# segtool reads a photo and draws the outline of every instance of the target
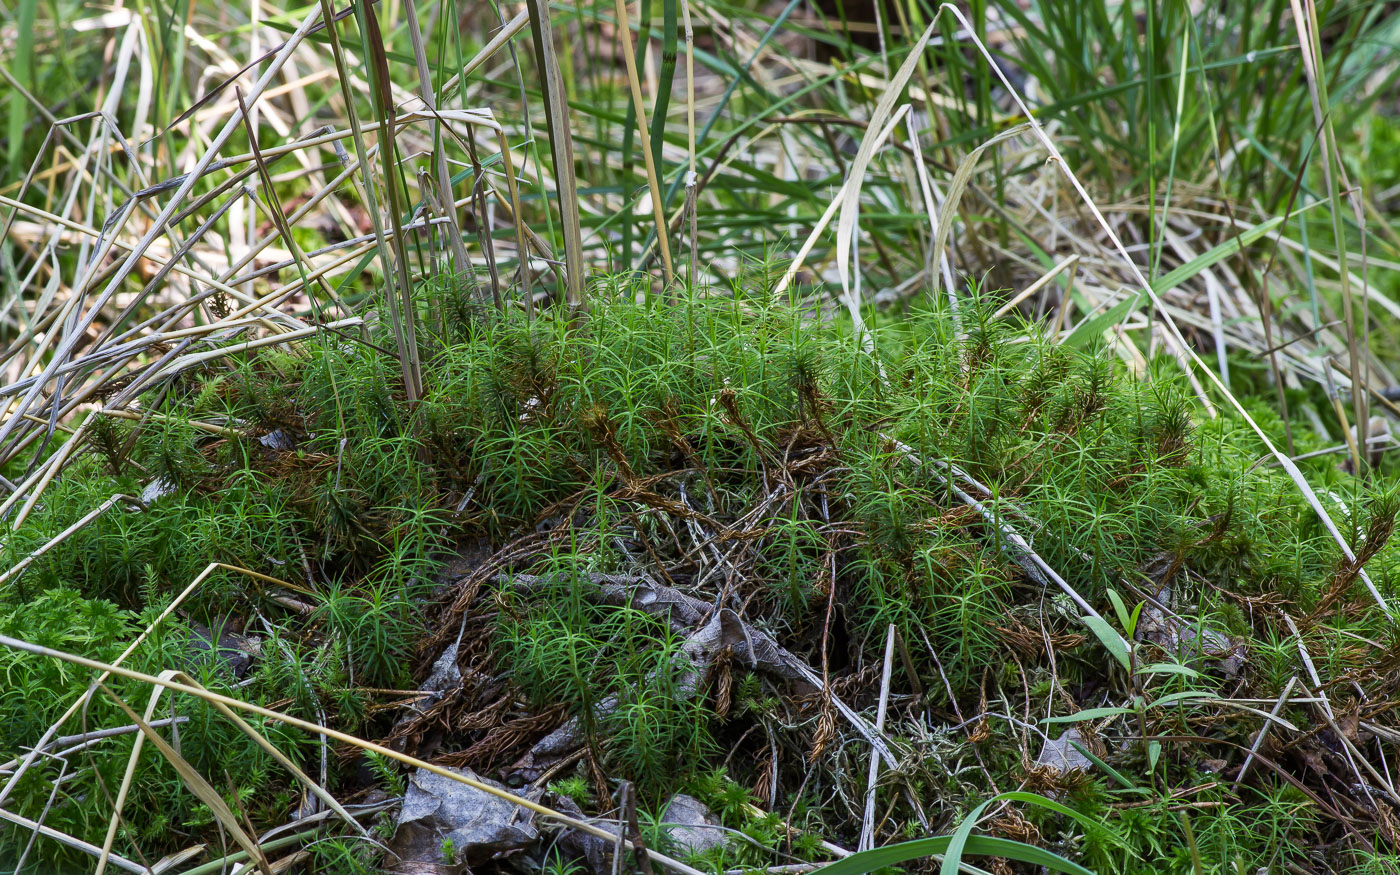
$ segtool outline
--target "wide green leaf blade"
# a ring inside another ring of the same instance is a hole
[[[1127,670],[1131,670],[1131,661],[1127,643],[1124,638],[1105,621],[1101,617],[1090,615],[1082,617],[1083,622],[1095,635],[1115,659]]]
[[[1062,342],[1063,346],[1073,349],[1083,348],[1096,338],[1102,336],[1103,332],[1125,320],[1137,307],[1142,297],[1140,293],[1130,296],[1102,313],[1087,319],[1076,327]]]
[[[939,836],[900,843],[857,853],[816,870],[812,875],[864,875],[882,868],[946,852],[951,841],[952,836]],[[1050,851],[1018,841],[987,836],[969,836],[964,847],[965,855],[995,856],[1074,875],[1095,875],[1093,871]]]
[[[1286,216],[1276,216],[1216,246],[1159,278],[1153,285],[1153,291],[1159,296],[1233,254],[1279,227],[1283,222]]]
[[[1132,713],[1130,708],[1118,706],[1110,706],[1083,710],[1070,715],[1048,718],[1040,722],[1048,725],[1077,722]]]
[[[996,796],[977,805],[963,820],[950,838],[945,857],[940,868],[940,875],[958,875],[960,870],[962,857],[972,836],[972,831],[975,827],[984,810],[998,800]]]

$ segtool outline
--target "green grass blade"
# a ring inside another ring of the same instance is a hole
[[[1151,285],[1153,290],[1158,296],[1193,278],[1201,272],[1224,259],[1241,251],[1247,246],[1273,231],[1282,225],[1285,217],[1276,216],[1245,231],[1236,237],[1231,238],[1164,275]]]
[[[1129,646],[1123,637],[1104,620],[1099,617],[1090,615],[1083,618],[1084,622],[1116,660],[1127,670],[1131,669],[1130,653]]]
[[[15,77],[22,87],[33,92],[35,79],[33,65],[34,31],[37,14],[38,0],[20,0],[16,19],[17,34],[12,65]],[[10,93],[8,136],[8,164],[12,175],[20,163],[25,129],[28,122],[27,103],[18,89]]]
[[[1067,723],[1073,723],[1132,713],[1132,709],[1120,706],[1107,706],[1096,708],[1086,709],[1073,714],[1043,719],[1041,723],[1048,725]]]
[[[1126,789],[1134,791],[1147,792],[1144,788],[1139,787],[1128,778],[1080,743],[1070,740],[1069,743],[1073,748],[1106,773]]]
[[[653,126],[650,135],[650,145],[657,168],[661,167],[661,150],[674,80],[678,48],[678,0],[663,0],[663,45],[654,110],[652,116]]]
[[[394,249],[393,258],[397,268],[398,306],[390,308],[391,317],[396,321],[395,331],[399,346],[398,352],[405,389],[410,400],[416,400],[422,393],[422,381],[417,344],[417,323],[412,281],[408,269],[409,246],[402,227],[399,182],[396,178],[399,168],[398,153],[394,121],[396,113],[385,43],[373,3],[360,8],[360,19],[369,53],[369,77],[375,99],[375,110],[382,130],[380,156],[383,167]],[[390,279],[387,297],[391,302],[395,301],[395,279]],[[522,275],[527,270],[522,261]]]
[[[863,875],[905,862],[948,852],[952,836],[939,836],[895,844],[857,853],[815,871],[812,875]],[[963,854],[1000,857],[1073,875],[1094,875],[1093,871],[1052,852],[1018,841],[987,836],[969,836],[963,847]]]
[[[972,836],[972,832],[983,812],[998,800],[996,796],[979,804],[966,815],[953,834],[945,852],[945,856],[940,867],[940,875],[959,875],[963,854],[972,852],[967,849]]]

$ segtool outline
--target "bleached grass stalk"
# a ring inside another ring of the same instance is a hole
[[[933,184],[924,161],[919,135],[912,115],[906,115],[910,144],[913,155],[913,165],[917,175],[920,193],[925,209],[928,214],[931,232],[939,226],[937,203],[935,199]],[[940,253],[935,265],[932,245],[925,261],[925,271],[940,271],[948,290],[950,309],[956,317],[957,302],[952,273],[946,253]]]
[[[461,239],[462,235],[456,219],[456,211],[449,206],[454,200],[450,173],[441,130],[442,122],[435,118],[431,124],[431,136],[433,143],[433,163],[440,200],[444,205],[445,217],[448,221],[448,235],[455,273],[462,274],[471,269],[470,258]],[[423,39],[416,10],[416,3],[410,0],[404,6],[408,29],[409,38],[419,79],[419,94],[429,112],[436,113],[437,107]]]
[[[488,60],[514,37],[529,25],[529,15],[527,10],[523,10],[497,31],[481,50],[457,72],[446,81],[439,89],[439,93],[445,97],[463,78],[468,76]]]
[[[775,288],[775,295],[785,292],[794,279],[817,242],[842,206],[852,183],[849,176],[833,198],[790,264]],[[876,147],[889,137],[903,116],[902,112],[888,122],[879,132]],[[857,311],[855,315],[856,325],[864,327]]]
[[[1273,723],[1273,718],[1277,718],[1285,705],[1289,700],[1290,695],[1297,682],[1297,676],[1293,675],[1289,680],[1270,713],[1271,719],[1264,724],[1256,735],[1243,764],[1239,770],[1237,780],[1242,782],[1247,775],[1256,755],[1268,737]]]
[[[93,857],[100,857],[102,849],[97,846],[62,832],[44,824],[0,808],[0,819],[11,823],[16,826],[80,851]],[[149,869],[145,866],[112,853],[109,857],[112,863],[125,871],[143,875],[149,875]]]
[[[48,384],[52,374],[81,341],[98,313],[116,293],[156,238],[166,231],[167,224],[199,179],[213,162],[216,154],[241,126],[241,119],[233,118],[228,120],[203,153],[192,172],[188,174],[136,245],[122,261],[107,285],[91,304],[90,309],[65,332],[40,380],[29,391],[17,406],[24,411],[35,401],[42,386]],[[249,101],[255,101],[285,64],[295,49],[307,35],[320,13],[319,9],[314,9],[306,15],[278,53],[268,64],[263,74],[249,90]],[[86,281],[78,283],[66,307],[73,307],[86,299]],[[0,425],[0,444],[7,440],[20,418],[12,417]],[[93,277],[101,262],[99,257],[90,262],[87,282]],[[134,207],[127,206],[119,225],[124,222]],[[119,229],[114,228],[109,239],[114,239]]]
[[[687,174],[685,180],[685,214],[689,216],[687,286],[694,289],[697,255],[698,221],[698,203],[697,142],[695,118],[694,34],[691,20],[689,0],[679,0],[683,26],[686,57]]]
[[[315,326],[271,336],[263,337],[202,352],[184,355],[170,362],[146,382],[165,378],[197,365],[229,355],[282,344],[311,337],[330,329],[344,329],[362,325],[364,321],[361,317],[352,317],[331,322],[323,326]]]
[[[1059,262],[1029,286],[1004,304],[993,314],[993,318],[1000,318],[1006,315],[1022,302],[1039,292],[1063,272],[1070,270],[1071,276],[1081,257],[1077,253],[1069,256]]]
[[[565,303],[573,310],[583,305],[584,267],[571,118],[558,55],[555,46],[549,3],[545,0],[528,0],[538,73],[542,80],[540,87],[546,118],[556,195],[563,230]]]
[[[881,436],[910,461],[919,466],[929,465],[943,470],[947,475],[931,472],[932,476],[966,505],[978,513],[988,525],[995,527],[1001,534],[1009,548],[1007,552],[1027,573],[1028,577],[1044,585],[1053,582],[1076,604],[1085,617],[1093,617],[1101,628],[1109,629],[1118,639],[1125,651],[1130,649],[1126,640],[1110,627],[1102,615],[1034,550],[1029,542],[1006,519],[963,490],[953,479],[963,480],[986,494],[989,490],[949,463],[935,459],[923,459],[910,446],[885,435]]]
[[[335,798],[315,782],[280,750],[223,703],[213,702],[213,707],[294,776],[298,782],[319,799],[354,830],[365,836],[369,833]],[[108,829],[95,875],[103,875],[120,820],[120,815],[137,768],[144,741],[153,728],[151,724],[164,687],[155,687],[151,691],[143,717],[135,724],[141,729],[135,740],[116,798],[113,802]],[[179,681],[193,688],[206,689],[184,672],[169,670],[161,673],[160,677]]]
[[[159,267],[168,267],[172,270],[198,282],[240,299],[246,299],[244,292],[235,286],[178,263],[172,264],[172,260],[144,250],[139,258]],[[102,232],[31,205],[0,195],[0,204],[28,213],[43,220],[68,229],[96,240],[102,238]],[[114,238],[111,246],[129,253],[137,250],[138,244]],[[268,317],[300,322],[292,317],[269,308]],[[268,325],[278,330],[273,322]]]
[[[1022,124],[1001,132],[977,146],[960,162],[950,184],[937,225],[933,244],[932,257],[939,262],[943,261],[947,244],[957,212],[957,208],[980,158],[985,151],[998,144],[1020,135],[1028,127]],[[939,291],[939,272],[933,272],[932,295],[935,299]]]
[[[139,390],[140,386],[178,373],[183,370],[229,355],[283,343],[312,336],[326,330],[353,327],[363,324],[361,317],[354,317],[327,324],[256,339],[203,352],[184,355],[168,362],[153,374],[127,387],[122,395],[129,396]],[[74,432],[72,436],[0,505],[0,519],[24,496],[29,495],[12,525],[13,531],[20,528],[48,486],[70,457],[82,444],[81,440],[91,420],[85,420]],[[95,413],[100,414],[104,408],[99,408]]]
[[[89,326],[96,313],[115,292],[116,281],[110,284],[107,290],[92,307],[86,319],[74,318],[88,284],[93,280],[99,265],[107,256],[113,247],[116,234],[115,230],[111,234],[100,237],[98,248],[67,301],[54,313],[54,325],[67,325],[74,321],[80,323],[77,331],[46,331],[33,350],[31,361],[36,363],[42,360],[52,344],[57,346],[49,362],[40,372],[40,378],[12,409],[12,413],[26,413],[37,399],[41,390],[52,378],[57,369],[72,351],[79,337]],[[4,444],[18,424],[24,420],[13,415],[0,424],[0,444]],[[118,214],[117,225],[125,223],[134,208],[128,203]],[[122,269],[129,270],[135,258],[130,256]]]
[[[889,78],[870,117],[865,135],[848,171],[848,183],[840,200],[840,215],[836,235],[836,258],[843,296],[853,313],[858,312],[860,302],[852,300],[851,258],[860,204],[860,197],[868,168],[883,138],[878,136],[895,111],[894,107],[916,69],[923,52],[935,32],[942,11],[934,15],[933,19],[913,46],[898,70]],[[895,117],[909,111],[910,105],[906,104]]]
[[[39,499],[73,453],[84,444],[82,439],[85,435],[89,421],[84,421],[51,457],[50,457],[0,505],[0,518],[4,517],[13,507],[18,500],[28,494],[27,498],[14,519],[11,530],[18,531],[33,509]]]
[[[1323,175],[1331,206],[1330,215],[1338,262],[1346,263],[1348,251],[1342,208],[1343,196],[1354,205],[1355,194],[1348,185],[1344,196],[1343,189],[1346,176],[1335,134],[1320,44],[1321,38],[1313,0],[1289,0],[1299,40],[1299,48],[1310,93],[1315,126],[1320,133]],[[1340,270],[1339,277],[1349,361],[1352,373],[1365,375],[1357,334],[1366,331],[1364,240],[1363,234],[1363,305],[1359,328],[1349,285],[1349,272]],[[1357,445],[1365,446],[1369,418],[1367,399],[1365,392],[1352,392]],[[1359,474],[1364,471],[1365,459],[1358,451],[1353,454],[1353,469]],[[1359,225],[1365,223],[1358,208],[1355,213]],[[1343,431],[1350,433],[1344,424]]]
[[[196,420],[172,416],[151,410],[134,411],[110,408],[101,408],[94,411],[93,415],[101,415],[133,421],[153,420],[177,423],[209,434],[231,439],[248,437],[248,432]]]
[[[861,831],[857,851],[870,850],[874,845],[876,791],[876,784],[879,772],[880,757],[872,752],[868,774]],[[887,710],[892,672],[894,644],[897,631],[895,623],[888,626],[875,728],[876,733],[883,732]]]
[[[122,699],[103,683],[97,683],[96,687],[106,694],[140,729],[136,745],[139,749],[142,739],[149,739],[180,777],[185,786],[210,810],[220,825],[249,856],[264,875],[273,875],[270,865],[263,852],[218,791],[170,744],[166,741]],[[128,788],[135,763],[134,758],[129,764],[117,802],[114,806],[111,825],[95,875],[102,875],[119,819],[120,804]]]

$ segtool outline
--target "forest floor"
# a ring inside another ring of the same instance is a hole
[[[5,138],[0,218],[0,867],[18,872],[611,873],[858,875],[884,869],[953,872],[1400,873],[1400,555],[1391,540],[1400,506],[1394,427],[1400,420],[1400,148],[1400,13],[1393,4],[1107,3],[941,6],[902,0],[871,9],[679,0],[470,8],[447,2],[241,7],[194,2],[95,11],[76,0],[18,0],[0,10]]]

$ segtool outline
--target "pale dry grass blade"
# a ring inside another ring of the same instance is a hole
[[[388,65],[387,51],[373,4],[359,6],[364,31],[362,35],[369,57],[370,79],[375,97],[375,106],[383,129],[380,153],[392,244],[389,254],[394,287],[386,291],[390,317],[394,324],[398,355],[406,393],[411,404],[422,396],[422,374],[418,341],[418,323],[414,287],[409,271],[410,246],[403,230],[404,208],[398,176],[401,164],[397,144],[398,111]]]
[[[880,756],[872,751],[869,768],[864,804],[864,811],[857,851],[870,850],[874,845],[876,790],[876,784],[879,773]],[[874,728],[876,733],[883,732],[887,713],[895,642],[897,628],[895,624],[888,624],[876,720]]]
[[[838,190],[822,215],[775,287],[774,295],[779,295],[786,291],[802,267],[807,257],[830,223],[845,202],[845,197],[852,184],[849,177]],[[887,122],[875,139],[875,148],[890,136],[903,116],[902,112]],[[857,326],[864,326],[857,309],[855,316]]]
[[[195,419],[186,419],[149,410],[134,411],[110,408],[102,408],[93,414],[133,421],[145,421],[178,423],[208,434],[231,439],[247,438],[253,435],[250,431],[221,426]]]
[[[170,361],[145,382],[150,382],[166,378],[200,364],[232,354],[279,345],[311,337],[324,331],[356,327],[365,323],[361,317],[351,317],[318,326],[263,337],[199,353],[191,353]]]
[[[55,349],[36,382],[12,409],[13,413],[30,412],[30,408],[37,400],[41,388],[53,379],[53,375],[76,345],[80,331],[86,330],[98,311],[116,291],[116,282],[112,283],[93,305],[85,318],[78,317],[78,309],[89,284],[94,278],[99,265],[111,251],[116,236],[112,233],[101,236],[85,270],[66,301],[54,314],[54,325],[62,324],[65,330],[46,332],[32,352],[33,361],[39,362],[53,344]],[[23,420],[16,415],[0,424],[0,443],[4,442]],[[129,204],[118,213],[118,226],[130,216],[132,208]],[[136,259],[130,256],[122,269],[129,269]],[[11,499],[17,499],[13,493]]]
[[[1072,278],[1074,270],[1080,261],[1080,257],[1077,253],[1071,255],[1060,261],[1033,283],[1009,300],[995,311],[992,318],[1001,318],[1008,314],[1020,304],[1042,290],[1061,274],[1068,270]],[[1067,289],[1072,282],[1067,283]]]
[[[237,277],[219,278],[178,263],[175,259],[152,253],[148,250],[139,253],[139,259],[162,269],[166,272],[175,272],[242,300],[248,300],[242,289],[236,286]],[[13,199],[0,195],[0,204],[13,207],[16,211],[29,213],[57,227],[65,228],[94,240],[103,239],[103,233],[96,229]],[[287,321],[298,327],[305,327],[299,320],[264,305],[251,309],[265,309],[268,317]],[[137,252],[138,244],[114,237],[111,242],[113,247],[127,253]],[[13,345],[6,355],[7,359],[26,351]],[[247,264],[262,247],[255,247],[241,264]],[[22,336],[18,341],[26,341],[28,337]]]
[[[285,243],[299,272],[313,308],[317,305],[309,287],[308,270],[304,257],[292,234],[291,226],[281,206],[266,162],[260,152],[256,122],[257,116],[245,101],[241,89],[236,87],[235,94],[240,114],[245,124],[249,145],[254,157],[254,165],[266,196],[266,209],[274,224],[274,231],[266,236],[265,242],[269,243],[280,237]]]
[[[961,482],[985,495],[991,496],[990,490],[953,465],[940,459],[922,458],[909,446],[886,435],[881,435],[907,459],[917,465],[941,469],[947,475],[931,472],[936,480],[949,489],[964,504],[1001,532],[1012,558],[1027,572],[1028,577],[1046,586],[1053,582],[1083,612],[1082,623],[1085,617],[1091,617],[1107,632],[1117,637],[1125,652],[1130,649],[1125,639],[1110,626],[1102,615],[1050,565],[1035,551],[1030,543],[1004,516],[966,492],[956,481]]]
[[[106,512],[120,501],[137,502],[133,497],[122,494],[115,494],[29,554],[20,561],[0,575],[0,586],[11,578],[21,573],[31,564],[50,550],[64,541]]]
[[[521,11],[495,33],[490,40],[464,67],[445,82],[438,91],[445,96],[458,86],[463,77],[468,76],[492,57],[495,53],[529,25],[530,17],[528,9]]]
[[[84,421],[69,437],[52,456],[51,456],[0,505],[0,518],[3,518],[20,498],[28,496],[12,522],[12,531],[18,531],[45,491],[47,487],[59,473],[69,458],[82,446],[88,423]]]
[[[102,849],[95,845],[0,807],[0,820],[4,820],[20,828],[52,840],[96,858],[102,854]],[[115,854],[109,854],[109,858],[112,864],[125,871],[143,875],[147,875],[148,871],[147,867]]]
[[[1318,711],[1333,731],[1342,732],[1335,722],[1336,713],[1326,694],[1326,689],[1308,650],[1304,639],[1291,615],[1285,612],[1283,616],[1290,633],[1295,640],[1300,659],[1312,683],[1311,691],[1318,701]],[[1387,778],[1381,775],[1354,745],[1348,739],[1342,747],[1343,758],[1347,761],[1362,792],[1374,808],[1376,804],[1369,787],[1358,766],[1358,762],[1376,779],[1379,787],[1386,790],[1393,803],[1400,804],[1400,796]]]
[[[1022,134],[1029,126],[1021,124],[1004,131],[979,145],[960,162],[950,184],[936,230],[933,244],[932,257],[937,263],[942,261],[953,223],[957,215],[957,208],[979,160],[984,152],[990,148]],[[935,272],[933,276],[931,295],[936,298],[939,291],[939,273]]]
[[[41,387],[50,381],[54,372],[73,351],[98,315],[117,292],[123,282],[155,239],[166,231],[168,223],[197,181],[214,161],[218,151],[241,126],[241,119],[233,118],[228,120],[204,150],[193,171],[186,176],[134,247],[119,264],[103,289],[91,303],[85,315],[77,316],[75,310],[79,301],[86,301],[87,286],[94,278],[101,259],[91,258],[86,276],[75,286],[73,294],[65,305],[65,310],[74,314],[37,382],[18,403],[18,412],[25,412],[36,400]],[[313,10],[303,20],[250,90],[249,99],[255,101],[285,63],[295,48],[307,34],[320,12]],[[112,248],[112,241],[135,207],[135,201],[128,201],[118,216],[111,233],[106,235],[99,250],[103,256]],[[13,416],[0,425],[0,443],[6,442],[22,418]],[[10,504],[16,496],[12,494]]]
[[[420,96],[429,112],[435,113],[437,108],[426,52],[416,10],[416,0],[406,0],[404,7],[410,40],[420,84]],[[446,205],[450,205],[454,199],[452,183],[439,121],[432,122],[433,162],[440,199]],[[454,274],[461,275],[471,270],[471,261],[462,240],[455,209],[445,205],[444,211],[449,224],[448,235],[454,266]]]
[[[862,188],[867,170],[879,144],[875,135],[883,130],[895,109],[895,105],[912,76],[924,51],[938,26],[941,13],[935,15],[919,39],[915,41],[900,68],[881,86],[882,92],[868,122],[866,133],[848,171],[848,183],[841,198],[840,213],[836,235],[836,253],[837,269],[841,280],[843,297],[847,299],[848,308],[858,309],[858,304],[850,301],[852,290],[851,263],[852,248],[855,237]],[[900,113],[909,111],[907,103]]]
[[[1326,78],[1323,74],[1322,40],[1312,0],[1288,0],[1299,39],[1299,47],[1312,104],[1315,126],[1320,135],[1323,174],[1331,207],[1330,214],[1334,240],[1339,262],[1345,263],[1349,251],[1342,212],[1343,196],[1351,204],[1358,225],[1364,228],[1364,217],[1348,181],[1337,142],[1331,112]],[[1362,309],[1359,324],[1353,306],[1349,271],[1339,271],[1350,370],[1364,381],[1367,375],[1361,353],[1361,343],[1368,328],[1364,258],[1365,251],[1363,234]],[[1366,392],[1351,392],[1358,445],[1365,446],[1369,417]],[[1366,459],[1360,454],[1353,454],[1354,471],[1361,473]]]
[[[393,259],[388,243],[380,210],[375,179],[364,137],[366,126],[362,125],[355,107],[355,97],[351,86],[349,68],[339,36],[337,20],[329,0],[320,0],[320,8],[337,70],[345,112],[350,124],[350,134],[361,173],[363,197],[375,236],[376,249],[381,259],[388,258],[390,262],[384,272],[390,286],[401,281],[394,271]],[[409,354],[410,339],[398,314],[398,300],[392,287],[386,291],[391,316],[390,326],[393,333],[401,377],[406,391],[413,395],[418,384]],[[377,124],[386,129],[382,136],[391,144],[395,133],[391,125],[382,120]],[[387,166],[393,163],[380,155]],[[392,185],[392,171],[387,182]],[[384,142],[378,146],[383,153]]]
[[[526,225],[520,203],[519,187],[507,135],[503,127],[497,126],[497,135],[509,197],[510,218],[515,228],[521,278],[521,294],[528,314],[533,307],[531,288],[530,261],[530,233]],[[543,257],[548,257],[548,247],[541,244],[539,251]],[[489,181],[486,186],[491,187]]]
[[[1224,287],[1209,267],[1203,267],[1199,274],[1205,285],[1211,334],[1216,350],[1216,363],[1223,382],[1229,386],[1229,344],[1226,338],[1222,305],[1222,299],[1225,294]],[[1164,219],[1161,232],[1162,248],[1169,246],[1184,262],[1189,263],[1198,257],[1186,241],[1170,229]]]
[[[925,210],[929,218],[930,234],[939,226],[937,201],[935,200],[934,187],[925,164],[919,137],[912,115],[906,115],[910,145],[913,153],[913,164],[918,180],[920,193]],[[947,285],[951,311],[956,312],[956,297],[951,267],[945,252],[935,259],[931,244],[925,262],[925,272],[938,271]]]
[[[134,381],[124,389],[119,401],[134,394],[148,383],[169,377],[189,368],[232,354],[285,343],[315,335],[322,332],[358,326],[365,321],[358,316],[320,326],[268,336],[200,353],[191,353],[161,364],[160,368]],[[24,496],[28,496],[12,524],[12,530],[19,530],[48,486],[75,452],[84,445],[82,439],[92,419],[83,422],[69,439],[32,475],[19,485],[0,506],[0,519]],[[98,408],[92,415],[101,415],[103,408]]]
[[[365,836],[370,835],[339,802],[308,776],[280,750],[228,707],[218,702],[211,702],[214,708],[292,774],[295,779],[312,793],[354,830]],[[120,820],[120,812],[124,804],[138,764],[147,729],[151,729],[154,712],[166,687],[156,686],[151,690],[142,720],[136,724],[141,729],[136,738],[115,800],[108,830],[95,875],[102,875]],[[206,689],[184,672],[173,669],[160,673],[161,679],[174,680],[196,689]]]

